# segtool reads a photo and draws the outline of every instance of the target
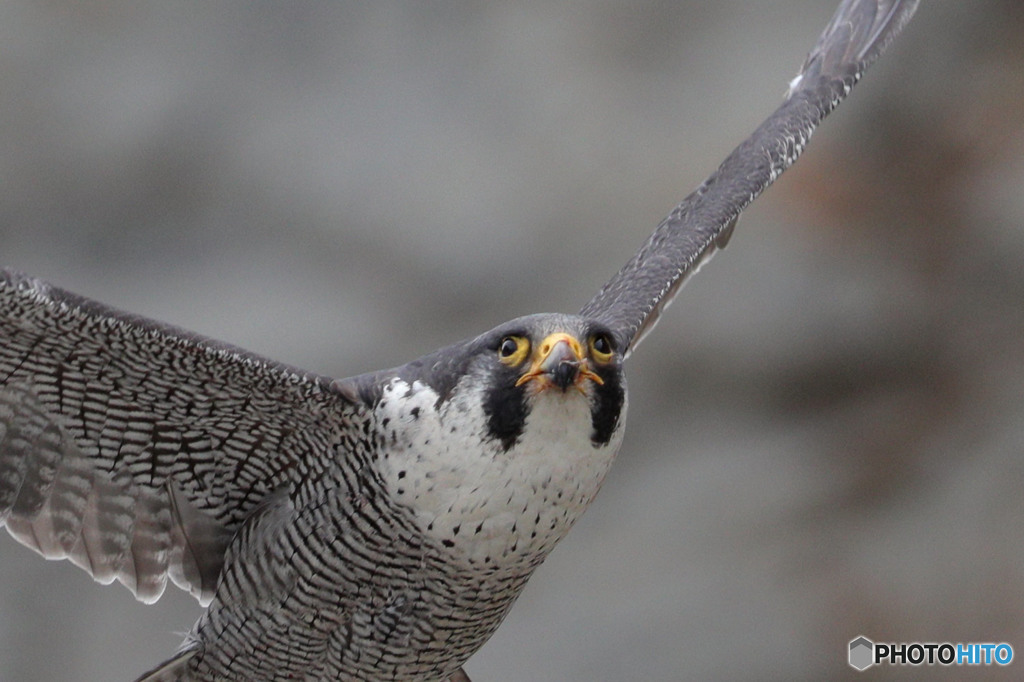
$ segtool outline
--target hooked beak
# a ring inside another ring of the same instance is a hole
[[[537,379],[542,390],[555,386],[564,392],[572,385],[582,392],[582,383],[588,379],[600,384],[604,383],[600,376],[590,370],[579,343],[573,336],[563,333],[556,333],[545,338],[537,349],[529,370],[522,375],[516,383],[516,387]]]

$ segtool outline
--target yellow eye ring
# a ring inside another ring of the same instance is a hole
[[[611,361],[614,355],[614,348],[610,338],[607,334],[599,333],[591,336],[589,340],[589,352],[594,361],[603,364]]]
[[[498,356],[500,361],[504,364],[511,366],[515,366],[523,362],[529,353],[530,347],[529,341],[525,337],[517,336],[506,336],[501,341],[498,347]]]

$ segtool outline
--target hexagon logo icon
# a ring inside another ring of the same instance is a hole
[[[860,636],[849,642],[849,665],[861,672],[862,671],[873,665],[873,655],[874,643],[863,636]]]

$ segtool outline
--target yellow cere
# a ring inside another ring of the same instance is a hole
[[[541,361],[546,358],[557,343],[564,340],[567,343],[577,359],[582,359],[583,355],[582,349],[578,340],[573,336],[567,333],[559,332],[547,336],[542,342],[537,355],[537,360]]]

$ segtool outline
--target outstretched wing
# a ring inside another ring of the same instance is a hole
[[[154,601],[162,594],[168,578],[204,602],[211,598],[228,540],[244,519],[268,494],[324,465],[360,409],[328,379],[300,372],[196,335],[123,313],[16,273],[0,271],[0,521],[16,539],[51,559],[68,558],[103,583],[118,579],[142,601]]]
[[[605,323],[616,335],[620,348],[630,353],[654,324],[662,310],[668,306],[684,281],[726,243],[741,212],[799,157],[818,124],[838,105],[865,71],[899,33],[917,8],[917,0],[843,0],[790,86],[783,104],[725,159],[718,169],[662,222],[639,251],[581,311],[581,315]]]

